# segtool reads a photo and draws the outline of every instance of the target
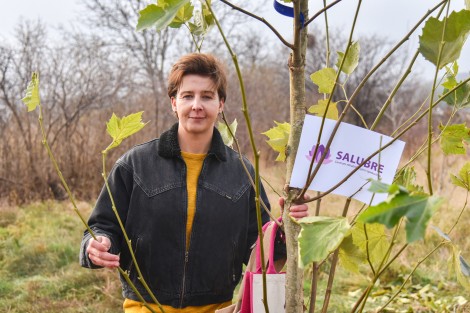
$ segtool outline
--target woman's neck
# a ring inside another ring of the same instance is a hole
[[[181,151],[198,154],[207,154],[210,148],[212,139],[212,134],[190,134],[186,133],[182,134],[179,130],[178,132],[178,140]]]

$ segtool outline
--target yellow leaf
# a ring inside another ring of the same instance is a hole
[[[23,104],[24,102],[28,109],[28,112],[32,111],[36,109],[36,107],[40,105],[39,88],[39,78],[37,73],[33,71],[32,76],[32,77],[25,92],[25,96],[22,98]]]
[[[266,141],[276,152],[280,152],[275,161],[285,161],[286,157],[285,153],[289,137],[290,131],[290,124],[286,122],[284,123],[279,123],[275,121],[277,126],[270,129],[262,134],[266,135],[270,139]]]
[[[308,110],[308,112],[313,114],[317,116],[323,117],[325,114],[326,108],[327,110],[328,99],[324,99],[326,100],[319,100],[317,104],[311,106]],[[338,111],[337,107],[336,102],[331,101],[328,107],[328,111],[326,113],[326,118],[334,120],[338,120]]]
[[[107,133],[111,136],[113,140],[111,144],[107,147],[105,151],[109,150],[120,145],[123,140],[141,130],[146,124],[142,122],[142,115],[143,111],[136,113],[125,116],[122,119],[118,117],[113,113],[110,119],[107,124]]]
[[[381,224],[369,224],[365,224],[361,222],[357,222],[351,229],[354,244],[366,255],[368,254],[371,262],[376,268],[380,264],[388,249],[389,243],[387,237],[385,233],[385,226]],[[366,225],[367,233],[367,237],[364,227]]]

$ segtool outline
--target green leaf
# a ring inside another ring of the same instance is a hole
[[[452,106],[455,106],[459,108],[467,107],[470,103],[470,82],[467,82],[456,89],[444,98],[443,99],[446,103]],[[446,85],[443,84],[444,88],[442,95],[446,94],[451,89],[461,82],[454,81],[456,83],[452,86],[453,82],[448,80]]]
[[[465,2],[466,10],[470,10],[470,0],[465,0]]]
[[[310,75],[311,81],[319,87],[319,93],[331,94],[331,92],[335,84],[336,75],[336,71],[332,68],[324,68]]]
[[[353,243],[361,250],[364,255],[368,254],[371,262],[375,267],[379,266],[386,254],[390,244],[386,234],[384,225],[375,223],[373,224],[365,224],[359,221],[357,221],[351,229],[352,239],[353,237]]]
[[[180,27],[187,22],[191,21],[190,20],[193,16],[194,7],[191,3],[190,1],[183,6],[179,9],[175,17],[172,21],[168,26],[174,28],[178,28]]]
[[[231,132],[235,135],[236,134],[237,126],[238,124],[236,118],[227,128],[226,124],[222,122],[218,122],[218,126],[217,127],[222,137],[224,144],[228,146],[232,147],[234,140],[229,130],[229,128],[230,127]]]
[[[423,209],[412,209],[406,214],[407,220],[406,227],[405,227],[407,238],[407,242],[410,243],[424,238],[426,228],[429,221],[436,210],[443,202],[443,198],[434,196],[430,196],[427,200]]]
[[[317,116],[323,117],[325,114],[326,107],[328,102],[328,99],[320,99],[317,104],[312,105],[308,110],[308,112],[313,114]],[[338,114],[337,103],[332,101],[331,101],[329,105],[328,110],[326,113],[326,118],[334,120],[338,120]]]
[[[352,234],[346,236],[342,242],[339,248],[339,260],[342,267],[351,272],[355,273],[359,273],[359,264],[366,262],[366,255],[354,244]]]
[[[388,193],[390,189],[390,185],[377,180],[371,179],[369,179],[370,183],[370,186],[368,190],[374,193]]]
[[[299,248],[299,267],[303,267],[313,262],[318,262],[323,260],[340,245],[350,228],[349,222],[346,218],[342,217],[337,218],[333,217],[317,216],[310,216],[298,220],[301,227],[301,230],[298,238]]]
[[[407,242],[410,243],[424,238],[425,230],[427,225],[435,210],[439,207],[442,202],[441,198],[435,196],[419,195],[411,195],[401,189],[400,192],[387,202],[383,202],[377,205],[369,207],[359,216],[359,221],[370,223],[380,223],[389,228],[394,227],[403,216],[407,218],[405,229],[407,237]]]
[[[202,4],[202,10],[198,9],[199,10],[194,10],[193,15],[193,22],[188,22],[188,26],[191,33],[195,36],[204,36],[211,29],[214,24],[215,26],[215,20],[211,13],[211,12],[205,1]]]
[[[203,10],[202,9],[203,17],[204,21],[208,28],[209,27],[215,25],[215,19],[205,1],[202,6]],[[210,6],[211,1],[208,1]]]
[[[420,53],[428,60],[434,64],[440,69],[459,58],[462,48],[470,31],[470,11],[466,10],[462,10],[459,12],[452,12],[447,19],[447,24],[443,21],[439,21],[438,19],[433,17],[429,18],[424,27],[423,32],[419,39],[420,44],[419,49]],[[443,46],[439,65],[437,64],[439,55],[439,51],[441,47],[442,35],[444,28],[445,25],[445,32],[443,40],[444,44]]]
[[[166,27],[173,21],[181,7],[187,4],[191,0],[167,0],[165,1],[159,0],[158,5],[151,4],[139,12],[140,14],[136,28],[136,31],[139,31],[153,27],[155,27],[158,32]]]
[[[470,162],[467,162],[461,169],[458,176],[457,176],[450,174],[452,183],[456,186],[461,187],[468,191],[470,191]]]
[[[39,86],[39,77],[37,73],[33,71],[31,80],[28,85],[26,90],[25,91],[25,95],[22,99],[23,103],[27,106],[27,111],[30,112],[36,109],[36,107],[40,105]]]
[[[341,71],[349,75],[355,70],[358,65],[359,61],[360,47],[359,42],[353,42],[350,47],[342,68]],[[344,53],[337,50],[338,58],[336,65],[339,69],[342,61],[344,57]]]
[[[384,183],[381,181],[372,179],[368,179],[370,182],[370,186],[368,190],[374,193],[387,193],[392,197],[400,191],[401,189],[406,192],[406,189],[396,184],[389,185],[389,184]]]
[[[455,87],[458,83],[456,79],[455,75],[451,74],[446,76],[446,81],[445,81],[441,84],[447,91],[443,93],[445,93],[449,90]],[[456,65],[456,62],[455,63]]]
[[[445,127],[442,125],[438,126],[442,131],[441,135],[440,144],[443,151],[445,155],[454,154],[465,154],[466,150],[464,146],[464,142],[470,142],[470,129],[464,124],[456,124]]]
[[[470,103],[470,81],[460,86],[445,97],[443,99],[446,103],[452,106],[456,106],[458,108],[462,108],[468,106]],[[457,77],[459,68],[457,60],[453,64],[452,68],[448,68],[446,65],[446,80],[441,84],[444,88],[441,96],[448,93],[452,89],[462,82],[457,82]]]
[[[452,69],[455,77],[457,75],[459,68],[458,63],[457,61],[453,63],[453,66]]]
[[[396,184],[403,186],[412,194],[415,193],[424,193],[424,188],[421,186],[415,184],[416,178],[416,174],[415,170],[413,166],[409,167],[407,167],[401,171],[400,172],[398,176],[396,178]]]
[[[107,133],[111,136],[113,140],[111,144],[107,147],[105,151],[108,151],[120,145],[123,140],[141,130],[146,124],[142,122],[142,115],[143,111],[136,113],[125,116],[121,119],[113,113],[111,118],[107,123]]]
[[[462,256],[460,251],[456,245],[452,245],[453,249],[450,262],[449,263],[451,268],[455,273],[458,281],[465,289],[470,290],[470,267],[466,261]]]
[[[279,154],[275,161],[285,161],[286,157],[285,153],[289,137],[291,127],[289,123],[285,122],[286,123],[279,123],[275,121],[277,126],[270,129],[262,134],[266,135],[270,139],[266,141],[275,151],[280,153]]]

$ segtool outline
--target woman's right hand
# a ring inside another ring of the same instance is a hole
[[[115,268],[119,267],[119,256],[112,254],[108,252],[111,246],[111,242],[109,238],[104,236],[97,236],[97,241],[93,238],[90,239],[86,250],[90,259],[92,263],[98,266],[106,267],[111,268]]]

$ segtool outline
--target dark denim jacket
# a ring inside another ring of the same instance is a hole
[[[196,210],[188,253],[185,253],[187,209],[186,165],[181,156],[177,136],[178,123],[159,138],[137,146],[125,154],[117,161],[108,178],[116,206],[130,240],[143,276],[160,303],[180,307],[224,302],[232,299],[233,291],[241,276],[242,263],[247,262],[251,248],[257,237],[257,230],[254,191],[239,159],[238,153],[224,145],[219,133],[215,128],[210,150],[203,164],[197,187]],[[137,278],[136,271],[115,215],[112,210],[109,196],[104,187],[88,222],[95,233],[109,237],[112,243],[111,252],[120,255],[120,267],[129,272],[132,280],[146,300],[153,302]],[[84,250],[91,236],[85,231],[80,254],[80,261],[83,267],[95,268]],[[121,277],[124,297],[139,300],[130,287]],[[247,159],[243,160],[253,177],[253,168]],[[265,192],[261,187],[261,198],[268,204]],[[270,219],[262,209],[263,224]]]

